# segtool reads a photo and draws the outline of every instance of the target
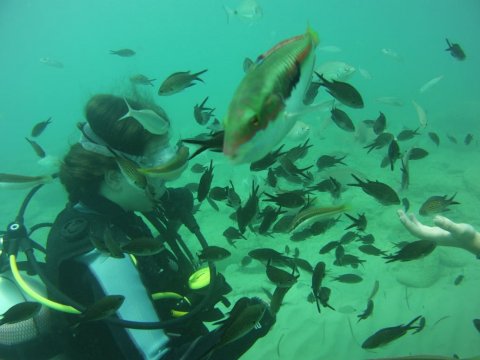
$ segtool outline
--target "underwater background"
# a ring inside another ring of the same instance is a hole
[[[410,162],[410,187],[399,194],[409,199],[413,213],[432,195],[456,195],[457,204],[447,214],[453,221],[470,223],[479,230],[480,176],[480,41],[480,0],[318,1],[257,0],[262,12],[254,17],[242,16],[246,1],[229,0],[103,1],[0,0],[0,135],[1,173],[40,175],[54,172],[56,163],[79,138],[76,122],[84,120],[83,106],[96,93],[131,94],[130,76],[141,73],[156,79],[154,86],[142,88],[169,114],[176,138],[192,137],[206,130],[193,119],[193,106],[208,96],[218,118],[223,119],[234,91],[244,75],[242,66],[245,56],[253,59],[284,39],[304,33],[308,23],[321,37],[315,64],[341,60],[357,69],[347,80],[361,92],[366,107],[348,111],[356,125],[385,113],[389,131],[395,134],[406,128],[415,129],[420,126],[412,99],[425,110],[429,125],[403,146],[421,147],[430,153],[426,158]],[[471,322],[480,316],[480,263],[472,254],[454,248],[439,248],[423,259],[405,263],[386,264],[384,259],[359,253],[354,244],[347,250],[367,260],[364,266],[350,270],[364,278],[358,285],[331,281],[331,277],[348,271],[333,266],[334,254],[318,255],[319,249],[329,241],[340,239],[349,223],[346,217],[324,234],[293,243],[287,233],[262,236],[247,230],[246,240],[236,241],[236,249],[230,246],[221,233],[236,223],[228,218],[232,209],[220,202],[218,212],[204,202],[196,215],[209,244],[228,248],[232,256],[216,265],[233,287],[232,300],[242,296],[265,296],[262,287],[274,290],[259,261],[242,267],[241,260],[253,248],[270,247],[282,252],[286,245],[299,249],[300,256],[313,264],[323,259],[329,271],[330,303],[336,310],[325,309],[319,314],[315,305],[307,301],[311,276],[305,271],[286,296],[273,330],[250,350],[242,359],[361,359],[420,354],[467,357],[480,354],[480,335]],[[380,167],[384,152],[363,149],[373,136],[345,133],[332,124],[328,109],[305,115],[312,149],[298,164],[304,167],[314,164],[320,155],[346,156],[346,165],[334,167],[335,176],[350,179],[350,172],[362,173],[367,179],[383,181],[399,191],[401,176],[398,163],[395,171]],[[368,219],[367,232],[375,235],[377,246],[389,252],[394,251],[394,242],[413,240],[397,219],[397,206],[382,206],[355,187],[344,192],[339,202],[348,204],[350,214],[365,213]],[[266,171],[252,173],[246,165],[233,165],[220,154],[205,152],[191,162],[206,165],[212,158],[215,168],[213,186],[227,186],[231,179],[243,200],[247,199],[253,180],[265,189]],[[66,195],[58,181],[45,186],[33,199],[26,214],[27,225],[51,221],[66,203]],[[420,314],[426,318],[426,328],[417,335],[407,335],[382,348],[367,352],[359,344],[380,328],[407,323]],[[170,97],[157,97],[158,87],[167,76],[178,71],[198,71],[208,69],[198,84]],[[27,190],[0,189],[0,225],[3,229],[13,220]],[[26,140],[35,124],[51,117],[53,121],[37,140],[49,157],[40,163]],[[375,280],[380,284],[372,317],[357,323],[357,316],[364,310]],[[447,52],[446,38],[462,46],[467,58],[460,62]],[[200,175],[188,170],[172,187],[199,181]],[[130,48],[137,53],[130,58],[111,55],[110,50]],[[333,204],[332,197],[319,193],[317,201],[326,206]],[[196,252],[199,246],[186,231],[181,234]],[[441,139],[437,147],[426,133],[435,131]],[[423,85],[438,76],[442,79],[420,92]],[[316,101],[330,100],[330,96],[322,89]],[[285,141],[289,148],[303,142],[290,138]],[[38,242],[45,241],[46,231],[36,233]],[[39,61],[43,58],[50,58],[62,67]],[[465,277],[460,285],[453,284],[459,274]],[[324,175],[314,169],[315,180],[321,180]],[[228,17],[225,7],[239,10]],[[467,145],[464,140],[469,133],[474,139]],[[281,190],[293,188],[288,184],[280,184]],[[420,219],[430,225],[432,216]]]

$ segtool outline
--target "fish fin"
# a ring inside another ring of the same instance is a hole
[[[201,71],[194,74],[192,74],[192,77],[197,80],[203,82],[205,82],[200,78],[197,76],[202,75],[202,74],[208,71],[208,69],[205,69]]]
[[[231,17],[235,14],[234,10],[229,7],[225,5],[223,7],[226,15],[227,17],[227,24],[231,23],[230,22]]]
[[[132,109],[129,103],[128,102],[126,97],[124,97],[125,104],[126,104],[128,109],[126,114],[121,117],[116,121],[119,121],[125,119],[129,117],[131,117],[131,111]]]
[[[320,42],[318,34],[308,23],[306,33],[310,35],[314,44],[314,46],[317,46],[319,43]]]

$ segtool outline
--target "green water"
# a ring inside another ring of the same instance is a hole
[[[37,140],[49,155],[61,158],[79,136],[74,124],[84,119],[83,107],[91,95],[107,92],[122,96],[130,91],[129,77],[140,72],[155,80],[155,87],[146,89],[169,114],[177,137],[190,137],[204,131],[193,119],[193,106],[208,96],[217,116],[223,118],[232,95],[243,74],[242,63],[246,56],[254,58],[282,40],[304,32],[308,23],[319,33],[320,41],[316,62],[344,61],[358,70],[347,80],[361,92],[366,106],[362,110],[345,108],[356,125],[367,119],[375,119],[380,110],[387,116],[388,130],[395,134],[405,128],[416,129],[419,125],[412,99],[420,104],[427,114],[428,124],[418,137],[401,144],[403,150],[413,145],[427,149],[429,157],[410,163],[411,185],[401,196],[409,199],[414,213],[430,195],[457,195],[458,204],[446,214],[456,221],[470,223],[479,228],[480,177],[479,144],[480,95],[479,66],[480,1],[460,1],[433,0],[425,1],[307,1],[259,0],[263,15],[253,21],[234,16],[228,22],[223,6],[237,8],[241,2],[232,0],[120,1],[24,1],[2,0],[0,4],[0,134],[1,172],[34,175],[52,172],[37,162],[37,158],[25,140],[34,124],[51,116],[53,122]],[[229,248],[233,256],[218,265],[234,288],[232,299],[246,295],[264,297],[261,286],[274,290],[261,264],[253,263],[243,269],[239,264],[242,257],[252,248],[269,247],[282,251],[285,245],[299,248],[301,256],[313,264],[320,260],[326,261],[331,276],[352,271],[365,277],[361,284],[342,284],[327,280],[332,290],[331,303],[338,311],[326,309],[318,314],[315,305],[307,302],[310,286],[310,274],[302,272],[298,283],[289,292],[272,331],[245,355],[244,359],[359,359],[421,354],[468,357],[480,354],[480,337],[471,320],[480,317],[479,284],[479,262],[470,254],[454,249],[439,249],[423,260],[404,265],[385,264],[384,260],[359,253],[355,245],[348,245],[347,251],[367,260],[364,267],[355,270],[333,267],[333,254],[319,256],[318,251],[326,242],[339,239],[349,222],[343,217],[340,223],[323,235],[293,244],[287,235],[264,237],[246,230],[247,241],[237,241],[237,249]],[[397,165],[395,172],[379,166],[386,150],[367,153],[357,136],[344,132],[331,124],[328,111],[305,116],[313,146],[307,157],[297,162],[300,167],[311,165],[323,154],[347,155],[340,178],[358,170],[371,180],[380,180],[399,190],[401,173]],[[377,247],[391,251],[393,242],[413,239],[397,221],[396,206],[383,207],[355,187],[342,194],[341,202],[350,204],[351,213],[365,212],[369,222],[367,232],[375,234]],[[232,179],[243,200],[247,197],[252,179],[262,184],[267,172],[251,173],[246,165],[233,166],[220,154],[206,153],[193,162],[207,163],[213,158],[215,166],[214,186],[224,186]],[[380,328],[406,323],[418,315],[424,315],[428,321],[425,330],[417,335],[407,335],[383,348],[368,353],[358,345]],[[29,224],[52,220],[65,204],[66,196],[60,185],[55,183],[45,187],[31,202],[27,215]],[[221,233],[228,227],[236,224],[227,218],[232,209],[221,203],[219,214],[205,202],[196,215],[210,244],[229,247]],[[162,80],[175,71],[198,71],[208,69],[202,78],[206,81],[170,97],[157,97],[156,92]],[[0,225],[4,228],[12,219],[27,190],[8,190],[0,188]],[[372,317],[357,324],[357,315],[363,311],[375,279],[381,282]],[[446,52],[446,37],[462,46],[467,56],[464,61],[459,61]],[[132,48],[137,54],[129,59],[110,55],[109,50]],[[188,171],[174,186],[198,181],[199,176]],[[376,98],[396,97],[404,106],[395,106],[379,103]],[[441,75],[443,79],[422,94],[419,89],[428,81]],[[39,61],[43,56],[62,62],[63,68],[48,66]],[[426,134],[432,130],[440,136],[441,144],[437,148]],[[331,205],[332,199],[324,194],[315,194],[320,204]],[[459,287],[452,284],[459,274],[466,276]],[[390,49],[399,55],[395,58],[382,53],[382,49]],[[331,98],[321,89],[317,102]],[[474,136],[468,147],[463,140],[469,132]],[[199,246],[183,231],[184,236],[194,249]],[[291,189],[295,186],[282,182],[281,189]],[[449,142],[447,135],[454,136],[459,143]],[[323,174],[314,171],[317,181]],[[287,147],[297,144],[290,140]]]

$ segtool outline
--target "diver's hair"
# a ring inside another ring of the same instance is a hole
[[[68,153],[65,157],[60,167],[59,177],[61,182],[64,186],[68,194],[70,203],[75,203],[98,193],[106,172],[110,170],[119,170],[114,158],[100,155],[86,150],[79,144],[74,144],[70,149]]]
[[[113,95],[104,94],[100,94],[92,97],[88,102],[85,109],[85,116],[92,130],[110,146],[114,149],[134,155],[142,155],[148,142],[158,136],[152,134],[147,131],[133,118],[118,120],[127,113],[128,108],[124,99]],[[148,108],[152,108],[151,104],[142,104],[141,102],[128,99],[130,106],[135,109]],[[153,110],[158,111],[155,107]]]
[[[168,135],[162,136],[154,135],[146,131],[134,118],[119,119],[127,113],[128,108],[123,98],[112,95],[100,94],[92,97],[87,103],[85,110],[86,119],[92,130],[113,149],[134,155],[143,155],[146,146],[151,140],[164,138],[168,139]],[[119,170],[114,157],[108,157],[86,150],[79,144],[74,144],[66,155],[60,168],[59,177],[68,193],[70,202],[75,203],[98,193],[106,172],[110,170]],[[133,109],[150,108],[157,112],[168,120],[167,114],[161,108],[147,101],[138,101],[127,99]]]

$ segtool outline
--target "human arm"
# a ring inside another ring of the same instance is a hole
[[[411,234],[420,239],[431,240],[436,242],[440,246],[448,246],[461,248],[474,254],[475,255],[480,256],[480,233],[475,230],[472,225],[463,223],[456,223],[443,216],[437,215],[433,219],[436,226],[430,226],[422,224],[413,214],[407,214],[402,210],[398,210],[397,213],[401,222]]]

